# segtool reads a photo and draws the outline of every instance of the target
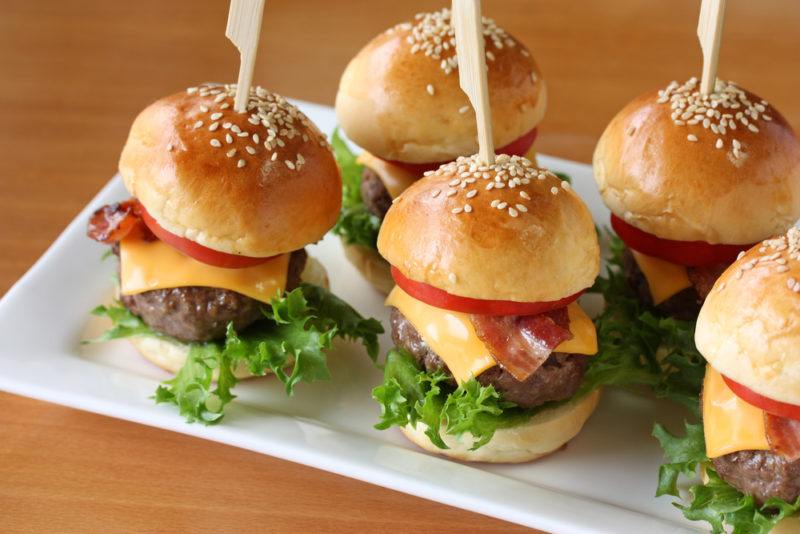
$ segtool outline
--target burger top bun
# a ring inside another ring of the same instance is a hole
[[[252,88],[245,114],[233,111],[236,85],[204,85],[160,99],[143,110],[134,121],[120,159],[120,173],[129,192],[138,198],[156,222],[170,232],[217,251],[244,256],[265,257],[296,250],[323,237],[336,221],[341,205],[341,180],[337,166],[324,135],[301,112],[282,97],[259,87]]]
[[[401,24],[375,37],[351,61],[342,75],[336,101],[337,118],[347,136],[357,144],[380,158],[411,163],[430,163],[450,161],[457,157],[477,152],[476,121],[467,97],[460,88],[453,29],[450,23],[450,10],[444,9],[438,12],[417,15],[412,23]],[[490,103],[493,118],[495,147],[502,147],[516,140],[536,127],[544,115],[546,104],[546,90],[538,67],[527,49],[488,18],[483,18]]]
[[[800,230],[794,226],[786,235],[766,241],[752,248],[723,273],[708,296],[699,314],[695,335],[697,348],[715,370],[761,395],[781,402],[800,405]]]
[[[612,120],[601,137],[594,155],[594,172],[603,199],[614,214],[633,226],[664,239],[731,244],[751,244],[784,231],[800,217],[800,146],[793,130],[780,113],[759,97],[731,83],[718,81],[716,91],[709,98],[700,94],[697,81],[692,79],[680,87],[675,81],[664,90],[643,95],[627,105]]]
[[[599,246],[592,218],[586,206],[570,187],[550,172],[537,168],[525,158],[514,156],[498,156],[496,164],[490,166],[480,163],[477,155],[461,158],[427,174],[396,199],[384,219],[378,238],[378,250],[388,262],[409,279],[434,286],[453,295],[481,299],[526,302],[556,301],[590,287],[599,273]]]

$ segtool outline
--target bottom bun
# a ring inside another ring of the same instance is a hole
[[[409,425],[401,429],[407,438],[427,451],[466,461],[497,463],[520,463],[535,460],[556,451],[577,435],[598,404],[601,393],[598,389],[580,398],[558,407],[540,412],[524,423],[513,427],[497,430],[489,443],[474,451],[469,450],[475,438],[469,433],[457,436],[442,433],[442,439],[450,449],[441,449],[432,443],[425,433],[427,426],[419,422],[415,429]]]
[[[374,249],[358,245],[348,245],[343,242],[342,244],[345,254],[348,259],[377,290],[386,295],[392,290],[395,284],[391,274],[389,263]]]
[[[168,339],[152,337],[134,337],[129,340],[145,358],[159,367],[174,374],[182,368],[188,356],[191,345]],[[329,289],[329,283],[327,273],[321,263],[312,257],[308,257],[305,267],[301,274],[301,281]],[[234,371],[234,375],[238,378],[247,378],[252,376],[246,364],[240,364]],[[213,375],[215,380],[218,374],[216,370]]]

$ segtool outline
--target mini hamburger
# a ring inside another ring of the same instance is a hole
[[[661,493],[677,494],[674,482],[682,468],[694,469],[699,463],[704,475],[704,484],[692,489],[694,500],[683,508],[689,518],[707,520],[721,533],[723,524],[737,528],[737,532],[767,532],[778,523],[782,532],[798,532],[800,520],[781,521],[782,516],[795,514],[800,508],[800,230],[793,228],[783,236],[765,241],[745,253],[722,274],[707,297],[697,320],[695,340],[698,349],[708,362],[701,401],[703,422],[702,429],[690,426],[686,438],[674,438],[658,426],[656,433],[674,464],[663,465]]]
[[[400,24],[375,37],[351,61],[342,75],[336,99],[336,112],[339,123],[349,139],[364,149],[350,172],[344,171],[344,210],[335,230],[343,239],[349,257],[374,285],[385,293],[393,286],[388,267],[376,252],[375,245],[378,229],[392,200],[427,171],[436,169],[443,163],[477,152],[476,123],[469,101],[460,88],[454,34],[448,8],[437,12],[417,14],[411,23]],[[527,48],[488,18],[483,18],[494,144],[497,153],[525,156],[534,162],[533,144],[546,107],[546,89],[538,67]]]
[[[694,321],[702,303],[717,277],[741,252],[761,240],[783,232],[800,217],[800,146],[793,130],[780,113],[761,98],[731,82],[717,81],[716,90],[707,96],[701,94],[696,78],[682,84],[673,81],[665,89],[638,97],[619,112],[602,134],[594,155],[594,172],[603,200],[612,212],[611,225],[626,246],[622,260],[629,284],[645,306],[655,306],[663,315]]]
[[[395,284],[385,303],[391,308],[391,331],[396,347],[387,357],[384,382],[372,394],[382,406],[380,429],[398,425],[411,441],[430,451],[465,460],[493,462],[525,462],[556,451],[577,434],[598,403],[599,392],[584,376],[597,346],[595,328],[576,300],[594,282],[599,270],[599,247],[591,215],[567,183],[518,156],[499,156],[493,166],[480,163],[477,156],[462,157],[427,174],[398,197],[387,212],[378,239],[378,250],[390,265]]]
[[[340,175],[327,140],[301,112],[282,97],[259,87],[251,88],[246,113],[233,111],[236,85],[203,85],[166,97],[145,108],[134,121],[119,162],[121,178],[133,198],[98,209],[89,223],[89,237],[111,246],[119,259],[119,302],[95,311],[112,319],[114,326],[101,340],[127,336],[147,359],[178,376],[157,392],[157,400],[174,402],[190,420],[218,421],[237,376],[274,372],[290,391],[297,381],[327,377],[324,353],[335,334],[364,340],[373,358],[377,350],[376,333],[382,330],[374,320],[367,321],[325,289],[328,279],[322,266],[307,256],[304,246],[320,239],[334,224],[340,208]],[[219,377],[217,390],[209,391],[212,374]]]

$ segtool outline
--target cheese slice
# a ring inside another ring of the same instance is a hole
[[[565,341],[558,345],[553,351],[572,354],[579,354],[592,355],[596,354],[598,350],[596,330],[593,322],[577,302],[573,302],[568,305],[567,309],[569,318],[569,330],[573,334],[573,338]]]
[[[721,374],[707,365],[702,396],[702,408],[707,457],[714,458],[742,450],[767,450],[771,448],[767,440],[763,411],[739,398],[726,384]]]
[[[193,259],[181,253],[159,240],[147,242],[137,238],[128,238],[120,241],[120,283],[122,295],[129,295],[157,289],[192,286],[210,287],[231,290],[266,303],[278,294],[284,291],[288,272],[289,254],[277,256],[260,265],[238,269],[229,269],[211,266]]]
[[[631,251],[635,260],[647,281],[654,304],[658,305],[682,290],[692,286],[685,266],[676,264],[632,250]]]
[[[422,338],[428,345],[446,364],[458,383],[463,383],[496,365],[496,362],[487,348],[478,337],[467,313],[451,311],[431,306],[412,297],[400,288],[396,286],[385,300],[386,305],[396,307],[413,325]],[[597,350],[596,333],[592,322],[578,304],[574,302],[567,307],[570,320],[570,329],[575,337],[558,345],[554,351],[584,354],[594,354]]]
[[[368,167],[376,173],[384,184],[391,197],[395,198],[421,177],[403,168],[388,162],[364,151],[357,158],[357,163]]]

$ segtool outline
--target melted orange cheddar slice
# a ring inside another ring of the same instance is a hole
[[[686,267],[631,250],[635,260],[647,281],[654,304],[658,305],[682,290],[691,286]]]

